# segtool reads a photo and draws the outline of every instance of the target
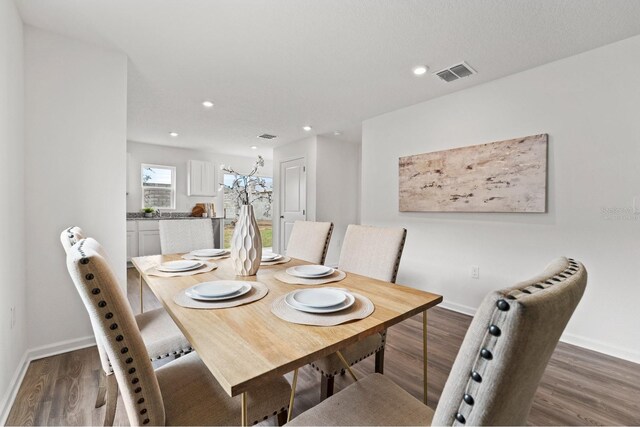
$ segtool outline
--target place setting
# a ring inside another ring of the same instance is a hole
[[[235,307],[262,299],[268,292],[267,286],[260,282],[255,282],[231,280],[216,280],[197,284],[179,292],[174,296],[173,301],[180,306],[188,308],[205,309],[214,309]]]
[[[175,261],[171,261],[165,262],[150,268],[146,272],[145,274],[162,277],[172,277],[187,276],[209,272],[217,268],[217,264],[212,262],[193,260],[179,260]]]
[[[318,285],[340,281],[346,277],[346,273],[328,266],[320,265],[299,265],[301,266],[290,267],[283,271],[279,271],[274,274],[274,277],[278,280],[288,284],[309,285]]]
[[[188,260],[193,260],[206,261],[224,259],[230,257],[230,251],[225,249],[213,248],[208,248],[206,249],[202,249],[194,250],[182,256],[183,259]]]
[[[263,251],[261,261],[261,266],[268,266],[286,263],[292,259],[285,255],[278,254],[270,251]]]
[[[288,293],[278,298],[272,303],[271,310],[276,316],[288,322],[316,326],[331,326],[368,317],[374,310],[374,305],[368,298],[343,288],[324,287],[326,288],[299,289]]]

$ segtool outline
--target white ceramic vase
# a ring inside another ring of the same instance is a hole
[[[236,223],[231,242],[231,257],[236,274],[242,276],[250,276],[256,274],[260,266],[262,255],[262,243],[260,231],[254,215],[253,205],[242,205],[237,223]]]

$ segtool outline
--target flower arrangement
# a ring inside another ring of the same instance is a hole
[[[264,160],[262,156],[258,156],[253,168],[249,174],[245,175],[240,174],[233,169],[230,165],[221,165],[220,169],[225,172],[234,175],[235,178],[229,188],[235,198],[238,205],[250,205],[255,201],[264,198],[265,196],[259,192],[256,191],[256,187],[266,187],[266,180],[256,175],[260,167],[264,167]]]

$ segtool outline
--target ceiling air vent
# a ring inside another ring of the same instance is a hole
[[[265,133],[258,136],[258,138],[266,139],[267,140],[271,140],[276,138],[277,136]]]
[[[451,82],[459,79],[465,77],[469,76],[477,73],[469,65],[464,62],[454,65],[435,73],[439,77],[443,80],[447,82]]]

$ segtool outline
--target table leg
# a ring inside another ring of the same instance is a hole
[[[289,407],[287,415],[287,424],[291,419],[293,409],[295,394],[297,383],[298,371],[297,367],[294,371],[294,373],[290,398]]]
[[[346,369],[354,380],[354,381],[358,381],[358,380],[354,373],[351,369],[348,363],[340,351],[337,351],[336,353],[345,367]]]
[[[428,361],[427,354],[427,312],[426,309],[423,313],[423,378],[424,396],[424,400],[425,406],[427,403],[427,359]]]
[[[248,426],[247,405],[247,392],[243,392],[241,396],[242,409],[241,410],[241,426]]]
[[[139,289],[140,307],[140,311],[141,315],[144,311],[143,304],[143,278],[141,273],[140,272],[139,279]]]

